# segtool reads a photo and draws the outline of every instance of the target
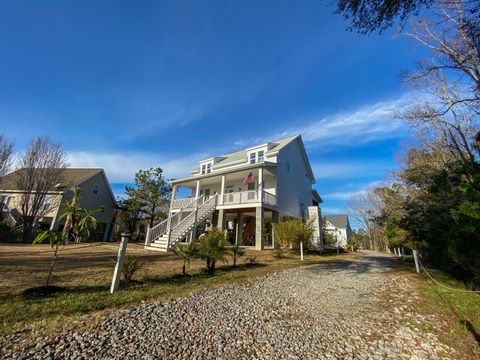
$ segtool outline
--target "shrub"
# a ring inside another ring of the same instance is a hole
[[[310,223],[304,223],[298,219],[288,219],[280,221],[279,223],[273,225],[274,227],[275,240],[279,245],[283,252],[287,252],[291,247],[298,247],[301,241],[305,250],[311,247],[311,238],[313,234],[313,228]]]
[[[186,267],[187,263],[190,267],[190,262],[192,258],[196,255],[197,249],[196,250],[196,245],[193,241],[189,244],[177,244],[175,249],[173,249],[173,251],[177,256],[181,257],[183,261],[182,274],[184,277],[186,274]]]
[[[235,269],[236,265],[237,259],[245,255],[245,250],[239,246],[237,244],[230,249],[233,259],[233,266]]]
[[[128,284],[132,280],[135,273],[142,267],[142,262],[141,264],[140,258],[129,255],[126,255],[122,272],[124,277],[125,283],[126,284]]]
[[[228,251],[227,248],[227,242],[224,235],[221,231],[216,228],[214,228],[206,234],[199,240],[197,250],[198,248],[198,255],[206,261],[206,267],[209,272],[213,272],[217,261],[225,261],[225,257]]]

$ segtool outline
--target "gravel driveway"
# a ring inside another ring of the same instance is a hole
[[[79,333],[72,331],[6,355],[11,358],[77,358],[152,359],[156,358],[207,359],[383,359],[388,358],[423,359],[456,358],[455,351],[439,342],[435,334],[418,330],[424,322],[434,329],[438,320],[416,314],[412,305],[418,295],[408,281],[389,269],[392,258],[376,253],[366,251],[363,256],[328,263],[289,270],[261,278],[244,285],[233,285],[219,289],[202,291],[174,301],[145,305],[118,312],[113,316],[104,319],[95,333]]]

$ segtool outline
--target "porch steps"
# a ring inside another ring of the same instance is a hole
[[[200,199],[204,203],[196,208],[195,208],[179,222],[170,229],[170,241],[168,241],[168,229],[162,230],[156,238],[151,238],[151,234],[158,233],[158,229],[152,228],[147,235],[145,246],[145,249],[155,251],[166,252],[170,249],[175,246],[177,242],[188,236],[195,226],[207,217],[216,209],[217,196],[215,195],[206,199]],[[161,223],[162,226],[165,227],[163,223]],[[172,217],[176,215],[171,215]]]

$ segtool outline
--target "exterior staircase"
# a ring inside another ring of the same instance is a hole
[[[183,208],[166,219],[148,230],[145,245],[145,249],[149,250],[165,252],[175,246],[177,242],[188,236],[194,230],[198,224],[212,213],[216,209],[217,201],[217,195],[211,196],[204,196],[194,199]]]

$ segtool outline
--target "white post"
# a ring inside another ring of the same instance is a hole
[[[146,239],[145,242],[145,248],[150,245],[151,242],[150,237],[150,233],[151,229],[149,225],[147,225]]]
[[[200,191],[200,182],[198,179],[196,182],[196,187],[195,198],[198,199]]]
[[[301,261],[304,261],[303,250],[303,242],[300,242],[300,249]]]
[[[127,233],[121,233],[121,241],[117,257],[117,260],[115,268],[111,286],[110,293],[112,293],[118,290],[120,282],[123,269],[126,251],[129,239],[131,235]]]
[[[413,253],[415,264],[416,272],[419,273],[420,273],[419,263],[418,261],[418,257],[417,259],[418,254],[416,249],[413,249]]]
[[[172,189],[172,193],[171,198],[172,201],[176,199],[176,195],[178,186],[176,185],[174,185]]]
[[[394,247],[394,251],[395,257],[397,255],[397,251],[396,247]]]
[[[258,201],[261,202],[263,201],[263,169],[264,168],[260,167],[258,169]]]
[[[224,201],[225,185],[226,176],[224,175],[222,175],[221,180],[221,185],[220,198],[219,205],[223,205]]]
[[[336,243],[337,255],[339,255],[339,247],[338,242]]]

